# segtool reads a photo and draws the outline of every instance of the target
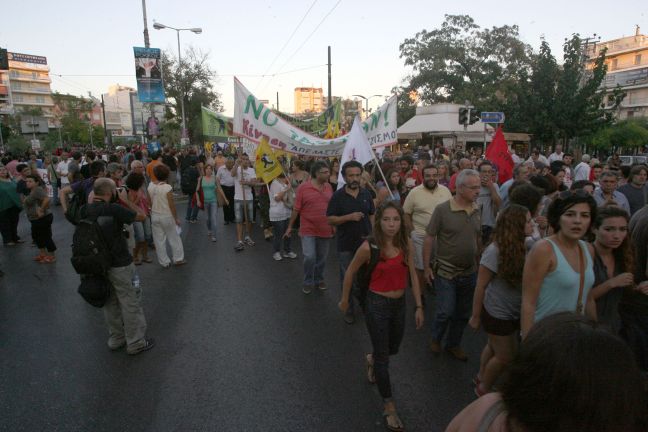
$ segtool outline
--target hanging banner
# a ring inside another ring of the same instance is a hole
[[[134,47],[137,87],[139,100],[143,103],[165,103],[165,96],[162,77],[161,56],[161,50],[156,48],[150,48]]]
[[[322,113],[314,117],[305,119],[301,119],[279,111],[273,110],[277,115],[304,131],[317,136],[324,136],[332,125],[339,127],[341,116],[343,109],[341,100],[337,100],[334,105],[333,105]]]
[[[313,135],[293,125],[279,116],[261,102],[235,78],[235,110],[233,125],[233,131],[235,135],[242,136],[253,142],[258,143],[264,136],[268,141],[271,147],[291,153],[312,156],[334,157],[341,155],[349,134],[331,139],[323,139]],[[361,124],[370,144],[374,147],[378,147],[397,143],[396,120],[396,96],[393,96]]]
[[[233,119],[203,106],[202,109],[202,127],[204,136],[212,138],[223,138],[223,141],[227,141],[227,137],[233,137]]]

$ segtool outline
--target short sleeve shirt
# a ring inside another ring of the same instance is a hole
[[[481,186],[480,193],[477,199],[477,204],[479,205],[481,212],[481,222],[483,226],[495,227],[496,217],[496,210],[493,205],[493,201],[491,189],[487,187]],[[494,193],[499,195],[496,187]]]
[[[473,206],[470,213],[463,209],[457,207],[452,199],[437,206],[427,228],[427,234],[436,237],[436,254],[433,261],[433,270],[439,275],[447,279],[452,279],[457,276],[466,276],[476,272],[476,258],[478,251],[478,240],[481,235],[481,218],[477,206]]]
[[[499,251],[495,243],[491,243],[484,251],[482,255],[480,264],[495,274],[486,288],[484,300],[484,307],[489,314],[495,318],[503,320],[519,320],[521,307],[521,287],[517,287],[517,289],[499,277],[498,273]]]
[[[97,219],[100,225],[104,230],[105,236],[111,255],[111,267],[123,267],[132,264],[132,257],[125,236],[123,226],[126,224],[132,224],[135,220],[136,213],[129,209],[127,209],[118,204],[101,202],[93,202],[82,207],[81,212],[81,218]],[[112,219],[107,218],[112,217]]]
[[[48,196],[46,190],[42,187],[38,186],[33,189],[24,201],[24,206],[27,216],[29,220],[34,220],[39,219],[38,209],[42,204],[45,199]],[[45,209],[43,216],[50,213],[50,209]]]
[[[343,187],[335,192],[328,204],[326,216],[343,216],[360,211],[365,216],[359,221],[349,221],[337,226],[337,251],[355,252],[365,239],[371,233],[371,224],[369,219],[369,215],[373,215],[375,211],[373,200],[370,194],[367,190],[360,188],[357,197],[353,197]]]
[[[81,191],[83,191],[85,196],[84,202],[87,202],[89,196],[93,189],[95,178],[91,176],[90,178],[82,180],[72,184],[71,188],[74,193]]]
[[[249,186],[242,186],[240,182],[243,181],[250,181],[256,177],[256,173],[254,169],[250,167],[245,169],[238,167],[237,176],[234,178],[235,196],[234,195],[235,200],[252,200],[252,188]]]
[[[172,191],[172,187],[166,183],[150,183],[148,187],[148,192],[151,199],[151,210],[152,214],[168,216],[171,215],[171,212],[168,201],[168,193]]]
[[[330,184],[326,183],[322,185],[321,189],[314,186],[311,181],[306,181],[298,187],[294,204],[294,209],[300,213],[300,236],[312,236],[326,238],[331,238],[333,234],[332,227],[328,224],[327,213],[328,204],[333,194]]]
[[[424,185],[420,185],[412,190],[407,196],[403,205],[403,211],[411,216],[414,230],[418,235],[424,235],[433,213],[437,206],[442,203],[451,199],[452,196],[448,188],[442,185],[438,185],[433,191],[428,190]]]

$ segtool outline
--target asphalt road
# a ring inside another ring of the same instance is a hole
[[[351,326],[344,323],[336,305],[339,297],[337,260],[333,243],[326,271],[329,290],[305,296],[301,291],[301,256],[296,260],[272,261],[270,243],[263,241],[259,227],[255,227],[256,246],[234,253],[235,226],[218,226],[218,243],[208,242],[203,212],[199,223],[182,227],[187,266],[165,270],[155,263],[140,266],[148,333],[158,343],[152,350],[131,358],[123,351],[112,352],[106,347],[107,332],[101,311],[85,303],[77,293],[78,279],[69,262],[72,228],[55,208],[54,239],[59,248],[57,264],[36,264],[30,259],[37,251],[27,243],[13,248],[0,248],[0,267],[6,274],[0,281],[0,431],[382,431],[382,402],[376,387],[366,382],[363,360],[371,345],[362,319]],[[429,327],[415,331],[411,297],[406,334],[399,354],[390,361],[396,405],[408,431],[443,431],[455,414],[474,399],[470,381],[477,367],[484,337],[467,331],[463,341],[470,360],[464,364],[444,354],[434,355],[428,351]],[[23,213],[19,232],[25,240],[31,237],[28,223]],[[426,319],[431,318],[430,297]],[[301,252],[297,239],[294,250]]]

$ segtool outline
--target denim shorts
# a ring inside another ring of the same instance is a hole
[[[235,200],[234,204],[235,220],[236,223],[243,223],[245,219],[244,212],[244,200]],[[247,218],[248,222],[251,222],[253,217],[253,202],[254,201],[250,200],[245,201],[247,209]]]

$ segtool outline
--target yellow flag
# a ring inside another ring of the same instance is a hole
[[[269,183],[281,174],[282,169],[276,158],[276,157],[266,138],[262,138],[256,150],[255,165],[255,169],[257,178],[262,179],[265,183]]]

